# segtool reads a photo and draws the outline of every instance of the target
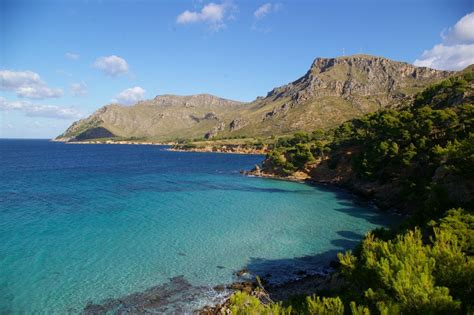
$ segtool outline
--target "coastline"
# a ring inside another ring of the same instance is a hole
[[[344,281],[340,273],[329,266],[325,271],[315,274],[305,274],[295,279],[276,285],[261,285],[257,280],[249,281],[237,281],[227,286],[218,288],[222,290],[226,289],[230,291],[223,301],[214,305],[207,305],[195,312],[200,315],[212,315],[229,314],[230,296],[237,291],[241,291],[265,301],[284,301],[294,297],[305,296],[313,294],[319,291],[325,291],[329,290],[334,291],[340,290],[344,285]],[[261,281],[265,284],[265,278]],[[244,272],[245,270],[237,272],[239,273]]]
[[[165,142],[143,141],[135,141],[125,140],[121,141],[113,140],[96,140],[74,141],[69,141],[65,139],[51,139],[48,141],[54,142],[58,142],[66,144],[92,144],[131,145],[146,145],[167,146],[171,146],[165,150],[167,151],[182,152],[212,153],[238,154],[247,155],[264,155],[268,153],[268,149],[262,149],[246,148],[239,146],[232,145],[210,146],[191,148],[178,148],[176,142]]]
[[[171,147],[171,148],[166,149],[167,151],[182,152],[187,153],[185,152],[206,153],[215,153],[230,154],[234,154],[249,155],[247,154],[256,155],[264,155],[268,152],[264,150],[249,149],[231,150],[229,150],[220,148],[220,149],[209,148],[207,147],[203,148],[183,149],[179,149]]]
[[[345,282],[338,269],[339,263],[335,255],[327,266],[322,266],[322,272],[313,274],[295,270],[296,273],[301,272],[301,276],[276,285],[268,285],[260,286],[257,280],[249,281],[237,281],[226,287],[230,292],[223,302],[213,305],[207,305],[196,312],[201,315],[210,315],[229,314],[230,296],[237,291],[242,291],[258,298],[263,301],[285,301],[294,297],[307,296],[322,291],[338,291],[344,286]],[[397,214],[395,211],[387,211],[378,206],[374,199],[348,186],[335,184],[334,182],[321,181],[316,180],[304,172],[298,172],[290,176],[282,176],[272,173],[262,172],[258,166],[251,171],[240,171],[244,176],[255,177],[277,180],[294,182],[320,186],[324,186],[345,191],[366,202],[370,203],[376,210],[388,213]],[[245,271],[238,271],[237,275]],[[262,278],[264,284],[266,278]]]
[[[174,143],[169,143],[153,142],[149,141],[145,142],[135,141],[130,141],[126,140],[122,141],[114,141],[110,140],[102,141],[97,140],[79,141],[69,141],[53,139],[50,139],[51,142],[58,142],[66,144],[104,144],[121,145],[119,144],[128,145],[156,145],[160,146],[167,145],[174,145]]]

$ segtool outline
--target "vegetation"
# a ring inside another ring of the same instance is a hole
[[[402,189],[392,192],[412,207],[407,220],[396,232],[379,229],[369,233],[355,250],[339,254],[340,270],[347,284],[340,292],[329,292],[329,297],[308,296],[302,305],[295,305],[268,303],[243,293],[236,294],[231,300],[231,309],[234,314],[241,312],[248,314],[468,314],[474,314],[474,216],[471,198],[473,194],[471,183],[474,173],[474,111],[473,98],[474,72],[469,70],[428,88],[417,96],[410,105],[396,110],[383,110],[349,121],[330,131],[318,130],[312,133],[298,133],[291,137],[278,139],[267,157],[267,164],[277,172],[289,175],[297,170],[304,171],[319,161],[327,161],[329,165],[336,166],[341,152],[351,152],[351,164],[355,177],[361,181],[383,184],[387,182]],[[451,194],[450,187],[459,190],[454,198]]]
[[[267,157],[271,162],[273,167],[282,173],[288,175],[298,170],[302,170],[306,165],[316,161],[317,158],[325,158],[331,150],[330,145],[330,133],[326,132],[321,129],[318,129],[311,133],[301,132],[296,133],[291,137],[280,137],[275,143],[272,151],[270,151]]]

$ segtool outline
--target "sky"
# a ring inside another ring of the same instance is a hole
[[[458,70],[474,62],[474,0],[361,0],[268,1],[230,0],[176,0],[172,1],[132,0],[55,0],[0,0],[0,138],[51,138],[60,134],[74,121],[85,117],[104,105],[114,102],[129,106],[142,99],[149,99],[162,94],[186,95],[204,93],[241,101],[250,101],[276,87],[290,82],[305,74],[315,57],[334,57],[361,53],[375,55],[437,69]]]

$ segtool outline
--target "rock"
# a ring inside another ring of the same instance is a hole
[[[243,282],[239,282],[233,283],[227,287],[229,289],[237,291],[241,291],[249,293],[255,288],[255,283],[254,283],[250,281],[247,281]]]
[[[221,131],[225,130],[225,124],[226,123],[222,122],[221,123],[215,126],[209,131],[204,135],[205,139],[209,139],[213,137],[219,133]]]
[[[206,120],[218,120],[218,118],[214,112],[210,112],[206,114],[203,119]]]
[[[218,285],[213,288],[213,289],[218,292],[222,292],[227,288],[223,285]]]
[[[235,131],[241,129],[247,125],[248,123],[249,122],[240,118],[235,118],[237,119],[232,120],[230,124],[229,125],[230,131]]]
[[[248,269],[245,268],[236,272],[235,273],[236,276],[240,277],[249,275],[249,273]]]

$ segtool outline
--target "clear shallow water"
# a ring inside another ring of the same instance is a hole
[[[254,274],[271,276],[272,282],[282,282],[299,270],[317,271],[338,251],[353,247],[366,231],[387,223],[390,218],[352,200],[352,196],[341,192],[297,183],[240,176],[239,170],[248,169],[263,160],[263,156],[171,152],[157,146],[109,145],[70,145],[39,140],[0,140],[0,313],[81,313],[89,301],[106,310],[116,310],[126,302],[128,310],[166,312],[189,311],[215,298],[219,294],[211,289],[215,285],[229,283],[235,280],[234,272],[246,267]],[[150,303],[158,295],[157,303]]]

